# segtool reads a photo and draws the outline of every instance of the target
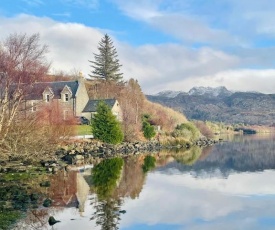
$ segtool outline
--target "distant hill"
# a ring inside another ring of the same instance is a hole
[[[188,119],[218,121],[229,123],[243,123],[253,125],[271,125],[275,123],[275,94],[265,94],[257,92],[233,92],[228,90],[224,87],[210,88],[212,87],[194,87],[189,92],[177,91],[167,91],[161,92],[155,95],[147,95],[148,100],[159,103],[177,110],[185,114]]]

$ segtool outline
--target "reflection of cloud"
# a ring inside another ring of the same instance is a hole
[[[143,223],[150,225],[160,224],[181,225],[188,226],[187,229],[220,229],[219,226],[228,226],[222,229],[236,229],[236,227],[243,225],[243,229],[257,229],[256,227],[259,223],[258,219],[262,216],[274,215],[275,207],[273,198],[275,194],[275,171],[267,171],[257,174],[232,174],[228,179],[216,178],[193,178],[190,174],[179,175],[175,174],[171,175],[167,175],[155,173],[148,175],[147,182],[138,200],[128,201],[122,209],[129,210],[122,221],[121,226],[127,229],[135,225]],[[201,228],[197,221],[205,222]],[[258,194],[265,195],[273,195],[271,196],[258,196]]]

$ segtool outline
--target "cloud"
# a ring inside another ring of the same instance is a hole
[[[30,6],[35,6],[44,5],[45,4],[43,0],[22,0],[23,2]]]
[[[60,0],[64,3],[68,5],[71,5],[79,7],[84,7],[92,9],[96,9],[98,7],[99,3],[99,1],[97,0]]]
[[[238,69],[234,70],[221,71],[217,73],[213,76],[206,76],[200,80],[200,85],[209,85],[208,79],[214,86],[226,85],[230,89],[241,91],[255,91],[269,93],[274,93],[275,83],[275,69]]]
[[[180,83],[190,79],[199,78],[206,75],[211,75],[223,70],[233,68],[239,65],[239,60],[237,56],[229,55],[221,51],[209,48],[191,49],[180,45],[172,44],[165,44],[163,45],[148,45],[135,48],[125,46],[119,47],[120,53],[119,53],[122,63],[127,63],[123,67],[124,73],[129,76],[138,79],[146,93],[147,91],[156,92],[165,88],[168,84],[172,87],[169,89],[175,89],[175,85],[178,90],[188,90]],[[179,89],[179,84],[182,88]]]
[[[113,41],[118,53],[125,79],[134,78],[138,80],[141,85],[144,92],[148,94],[170,89],[187,91],[194,86],[219,86],[223,85],[232,90],[240,90],[259,91],[269,93],[274,93],[275,83],[273,63],[275,56],[274,49],[253,49],[237,48],[228,52],[223,51],[220,49],[208,47],[191,48],[181,44],[174,44],[170,43],[157,45],[150,44],[134,47],[129,44],[121,42],[117,38],[112,36]],[[48,44],[50,49],[49,60],[52,61],[52,70],[57,70],[70,71],[74,69],[80,70],[87,76],[91,71],[88,60],[93,60],[94,56],[93,53],[98,53],[97,47],[100,40],[106,32],[99,28],[93,28],[77,23],[64,23],[56,21],[46,17],[38,17],[22,14],[15,17],[9,18],[4,17],[0,18],[0,36],[1,40],[14,32],[33,34],[34,33],[40,33],[42,42]],[[112,31],[106,31],[111,35],[116,33]]]
[[[13,18],[1,18],[0,27],[1,35],[1,39],[3,39],[11,33],[26,33],[28,34],[39,33],[41,38],[41,42],[49,46],[50,51],[48,58],[52,63],[52,70],[58,70],[69,71],[73,69],[84,70],[84,73],[88,74],[89,70],[89,66],[88,59],[93,59],[93,52],[96,52],[98,42],[102,38],[103,34],[100,30],[84,26],[84,25],[76,23],[60,23],[48,18],[41,18],[28,15],[22,14]]]
[[[69,12],[65,12],[61,13],[53,13],[52,15],[56,16],[65,17],[71,17],[71,13]]]
[[[194,42],[216,44],[234,43],[238,40],[232,36],[225,31],[221,29],[213,28],[199,17],[189,14],[188,11],[178,10],[180,9],[176,7],[186,8],[188,4],[181,4],[177,1],[168,4],[167,2],[161,0],[139,1],[131,1],[113,0],[124,14],[130,17],[147,23],[151,26],[158,29],[163,32],[167,34],[171,35],[186,42]]]
[[[202,4],[201,2],[192,0],[180,1],[150,0],[147,1],[143,0],[139,1],[129,0],[127,2],[120,0],[112,0],[124,14],[136,20],[142,21],[155,28],[167,34],[186,42],[197,43],[203,43],[225,47],[231,46],[250,47],[257,46],[259,41],[264,44],[266,39],[272,39],[275,35],[275,19],[274,15],[275,7],[275,3],[268,0],[258,1],[242,0],[244,1],[234,0],[230,0],[220,1],[216,0],[206,1]]]

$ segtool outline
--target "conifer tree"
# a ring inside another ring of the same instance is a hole
[[[113,115],[110,108],[107,104],[102,101],[100,101],[97,106],[97,112],[92,120],[91,127],[92,125],[92,131],[95,138],[107,143],[116,144],[121,143],[124,137],[123,134],[119,121],[116,119],[115,115]]]
[[[121,64],[120,66],[119,62],[117,52],[110,37],[106,34],[105,35],[100,41],[98,46],[99,54],[94,54],[94,61],[88,61],[93,64],[90,66],[93,68],[92,72],[89,76],[97,80],[102,80],[120,82],[122,81],[123,75],[120,71]]]

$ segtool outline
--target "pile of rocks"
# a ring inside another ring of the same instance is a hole
[[[144,142],[124,143],[117,145],[108,144],[93,140],[94,141],[88,141],[68,143],[60,147],[56,154],[58,158],[63,160],[68,164],[77,165],[92,164],[101,159],[104,158],[116,157],[117,156],[122,157],[132,155],[136,155],[141,153],[154,152],[156,153],[163,149],[172,148],[185,148],[187,149],[191,147],[190,145],[170,146],[162,146],[158,141]],[[200,139],[194,143],[195,145],[202,146],[212,145],[218,142],[217,141],[208,139]]]
[[[98,141],[92,141],[90,142],[82,142],[68,143],[67,145],[61,146],[59,150],[55,153],[58,157],[69,164],[74,164],[79,165],[92,163],[96,160],[102,158],[106,158],[118,156],[123,157],[123,156],[134,155],[146,152],[156,152],[160,151],[163,147],[157,142],[143,142],[127,143],[123,143],[119,145],[115,145],[103,143]]]

